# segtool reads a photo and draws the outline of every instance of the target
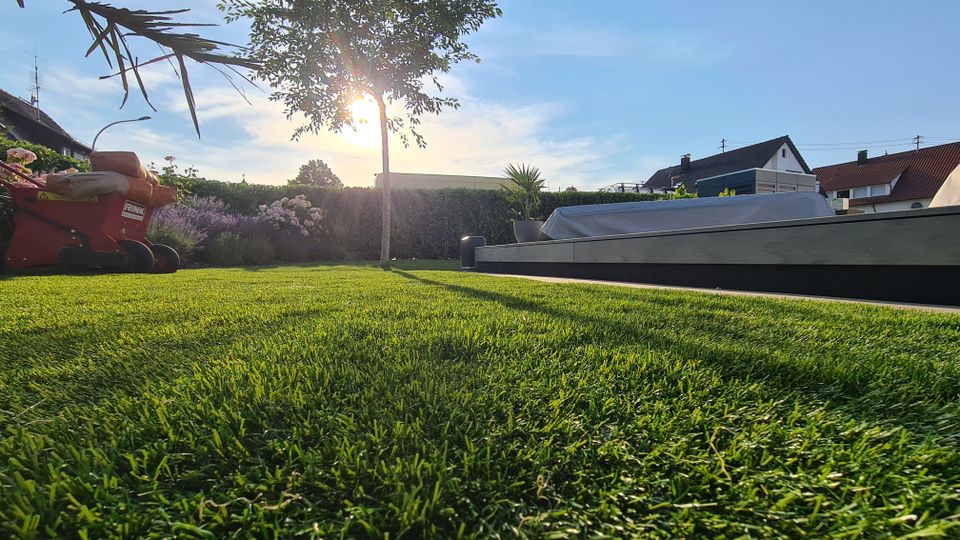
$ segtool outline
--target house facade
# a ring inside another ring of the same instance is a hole
[[[950,175],[960,175],[960,142],[958,142],[870,158],[866,150],[860,152],[856,161],[814,168],[823,193],[830,199],[849,199],[850,208],[869,213],[920,208],[927,208]]]
[[[414,173],[404,173],[390,172],[391,189],[438,189],[459,188],[489,190],[496,190],[509,183],[507,179],[499,177],[436,174]],[[379,172],[375,178],[375,187],[380,187],[383,174]]]
[[[75,139],[69,134],[47,114],[30,103],[5,91],[0,90],[0,133],[14,140],[21,140],[48,147],[66,156],[82,159],[86,158],[91,152],[91,148]]]
[[[696,193],[701,197],[717,195],[727,189],[732,189],[741,194],[799,191],[817,191],[816,178],[788,135],[778,138],[694,160],[688,155],[682,156],[680,164],[661,169],[652,175],[642,187],[647,191],[671,190],[683,186],[689,193]]]

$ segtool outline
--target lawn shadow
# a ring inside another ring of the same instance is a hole
[[[252,266],[232,267],[226,268],[235,268],[251,272],[284,268],[302,268],[306,269],[315,268],[356,267],[364,267],[379,268],[379,262],[367,260],[327,260],[323,261],[279,263]],[[439,259],[435,260],[420,260],[412,259],[392,261],[390,270],[437,271],[458,271],[460,267],[458,260]]]
[[[878,396],[876,390],[858,380],[843,380],[833,369],[820,370],[818,364],[788,362],[759,352],[730,347],[721,338],[693,344],[683,332],[660,333],[625,324],[621,321],[603,316],[594,317],[507,294],[436,281],[397,270],[396,275],[433,287],[439,287],[451,292],[498,304],[508,308],[556,317],[585,328],[600,327],[603,334],[625,334],[636,343],[645,345],[651,349],[697,360],[710,366],[722,380],[757,382],[786,393],[801,393],[823,402],[826,407],[837,409],[842,413],[888,424],[897,425],[914,432],[943,435],[943,426],[938,424],[941,414],[931,414],[931,409],[946,407],[955,403],[955,396],[960,390],[955,383],[952,388],[924,395],[934,405],[920,404],[919,399],[912,402],[894,394]],[[669,291],[651,291],[657,294],[645,295],[642,302],[655,304],[659,309],[683,308],[683,300]],[[778,307],[797,308],[800,312],[809,314],[815,307],[790,304],[778,301]],[[637,296],[629,297],[619,290],[614,296],[623,301],[638,301]],[[951,444],[960,444],[956,437],[950,436]],[[709,327],[700,330],[709,333]],[[781,316],[790,317],[789,311]]]

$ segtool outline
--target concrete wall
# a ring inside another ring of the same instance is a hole
[[[410,173],[399,173],[391,172],[391,189],[434,189],[457,188],[477,189],[496,190],[508,182],[505,178],[495,177]],[[375,188],[381,185],[382,173],[378,173],[375,180]]]

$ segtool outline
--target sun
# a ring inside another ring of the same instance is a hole
[[[377,104],[373,99],[367,98],[361,98],[353,102],[348,108],[354,119],[354,124],[377,124],[379,117],[379,112]]]
[[[352,125],[344,128],[341,133],[346,141],[356,146],[367,147],[375,147],[380,145],[379,112],[376,102],[369,98],[363,98],[355,101],[347,107],[353,119]]]

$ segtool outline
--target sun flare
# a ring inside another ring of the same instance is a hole
[[[374,147],[379,145],[379,111],[376,102],[369,98],[363,98],[355,101],[347,107],[352,119],[351,125],[342,131],[343,138],[352,145],[364,147]]]

